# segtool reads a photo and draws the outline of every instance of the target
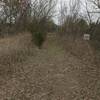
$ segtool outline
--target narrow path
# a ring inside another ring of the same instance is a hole
[[[55,33],[54,36],[52,36],[48,37],[47,41],[44,45],[44,48],[41,50],[37,50],[37,54],[29,59],[29,61],[25,62],[25,64],[23,68],[25,73],[27,73],[27,77],[28,75],[29,77],[28,79],[35,84],[36,93],[35,91],[35,93],[36,97],[40,99],[43,98],[43,99],[50,98],[53,100],[60,99],[65,99],[63,100],[69,99],[67,100],[71,99],[71,93],[75,90],[79,89],[79,83],[77,77],[78,73],[77,73],[79,65],[80,67],[80,62],[76,59],[72,58],[74,57],[69,54],[70,53],[66,54],[66,52],[59,44],[59,43],[56,38],[56,37]]]

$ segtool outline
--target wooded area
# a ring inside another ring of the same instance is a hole
[[[31,31],[33,34],[33,30],[36,34],[37,29],[39,33],[41,32],[46,35],[46,32],[52,32],[59,31],[60,34],[73,35],[74,37],[81,36],[86,33],[91,35],[91,39],[100,41],[99,29],[100,23],[100,1],[98,0],[86,0],[83,2],[80,0],[70,0],[68,3],[70,4],[67,4],[67,1],[63,2],[60,3],[59,9],[59,13],[57,13],[57,7],[56,9],[57,1],[55,0],[15,0],[1,0],[0,3],[0,35],[2,36],[10,34],[13,34],[24,31]],[[58,16],[58,21],[59,25],[55,24],[55,21],[51,18]],[[44,35],[43,37],[45,37]]]

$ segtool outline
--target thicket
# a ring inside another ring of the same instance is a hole
[[[4,0],[0,1],[0,35],[3,36],[13,34],[24,31],[28,31],[31,32],[32,36],[32,39],[36,45],[40,48],[45,40],[47,32],[53,30],[54,30],[55,26],[56,26],[53,21],[52,18],[54,15],[56,3],[56,0],[31,0],[33,1],[29,0]]]

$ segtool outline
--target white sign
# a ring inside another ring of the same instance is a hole
[[[84,40],[90,40],[90,34],[84,34]]]

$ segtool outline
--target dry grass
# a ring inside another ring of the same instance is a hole
[[[74,37],[68,36],[66,38],[66,36],[62,38],[62,42],[63,46],[66,50],[68,52],[69,52],[74,56],[75,56],[80,59],[83,60],[84,63],[89,64],[90,62],[90,64],[94,63],[94,51],[90,44],[89,45],[89,41],[84,41],[86,40],[81,39],[81,37],[74,39],[72,38]]]
[[[16,64],[21,63],[26,60],[27,57],[31,55],[32,55],[33,51],[31,50],[32,48],[32,44],[30,40],[31,35],[29,34],[24,33],[26,34],[22,35],[24,34],[20,34],[16,36],[11,37],[7,37],[0,40],[0,75],[7,75],[12,74],[16,65]]]
[[[84,46],[80,46],[76,42],[77,46],[74,46],[74,54],[72,47],[70,50],[70,43],[67,42],[67,49],[63,48],[56,36],[56,34],[48,36],[46,41],[43,47],[44,48],[40,50],[35,47],[31,42],[31,35],[29,34],[20,34],[18,35],[13,37],[5,38],[0,40],[0,69],[0,99],[3,100],[93,100],[100,100],[96,98],[98,97],[99,99],[99,81],[97,81],[97,75],[94,70],[89,70],[92,68],[88,66],[91,64],[89,63],[90,64],[84,63],[84,61],[79,57],[82,57],[78,55],[83,55],[84,57],[84,53],[80,54],[83,47]],[[78,43],[83,44],[80,40],[76,40],[79,41]],[[81,50],[80,50],[75,47],[77,47],[81,49]],[[84,44],[87,47],[88,44]],[[90,69],[86,69],[86,68],[90,68]],[[85,50],[88,51],[88,49]]]
[[[90,45],[89,41],[85,41],[80,38],[78,38],[74,40],[73,39],[73,38],[69,36],[70,37],[66,37],[62,38],[62,39],[61,43],[63,44],[63,48],[68,52],[69,52],[77,59],[79,59],[84,66],[83,68],[82,64],[79,69],[80,69],[79,74],[80,72],[79,79],[81,87],[81,91],[80,89],[74,93],[72,94],[75,95],[75,93],[78,97],[81,96],[82,96],[81,93],[83,94],[83,97],[81,98],[86,98],[81,100],[99,100],[100,98],[98,95],[99,92],[100,94],[100,80],[99,82],[100,78],[100,58],[99,53],[96,53],[96,50]]]

